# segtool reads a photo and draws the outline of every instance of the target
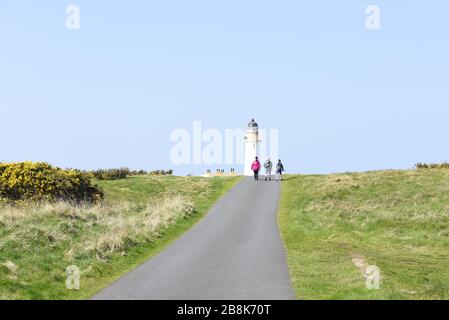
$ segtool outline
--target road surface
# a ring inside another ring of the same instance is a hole
[[[286,263],[283,244],[280,238],[276,222],[276,216],[280,195],[280,183],[275,181],[255,181],[251,178],[245,178],[216,203],[207,216],[188,232],[163,251],[136,269],[127,274],[93,297],[93,299],[110,300],[124,299],[187,300],[241,300],[245,299],[260,300],[268,300],[295,299]]]

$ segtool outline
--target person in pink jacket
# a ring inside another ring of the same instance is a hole
[[[259,180],[259,171],[261,167],[261,165],[258,159],[258,157],[256,157],[254,162],[252,164],[251,169],[254,173],[254,178],[255,180]]]

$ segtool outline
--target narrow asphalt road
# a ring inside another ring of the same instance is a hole
[[[275,181],[255,181],[251,178],[245,178],[216,203],[205,218],[192,229],[162,252],[133,271],[129,273],[93,297],[93,299],[110,300],[124,299],[185,300],[241,300],[245,299],[262,300],[295,299],[288,272],[283,244],[280,238],[276,220],[276,216],[280,195],[280,183]]]

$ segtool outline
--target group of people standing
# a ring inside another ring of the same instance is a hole
[[[273,167],[273,163],[269,157],[265,162],[264,165],[266,175],[265,180],[265,181],[270,180],[271,182],[271,176]],[[254,173],[254,178],[255,180],[259,180],[259,172],[261,169],[261,164],[257,156],[251,167],[251,169]],[[281,160],[279,159],[277,164],[276,167],[276,180],[282,180],[282,172],[285,171],[284,167]]]

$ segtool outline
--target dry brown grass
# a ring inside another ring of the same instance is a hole
[[[112,253],[125,250],[127,246],[147,241],[158,236],[159,231],[177,219],[190,215],[193,211],[193,204],[185,197],[178,195],[172,195],[156,200],[151,200],[144,206],[136,206],[129,202],[113,202],[96,205],[74,205],[67,202],[13,205],[0,205],[0,224],[7,229],[7,236],[1,239],[0,246],[8,242],[13,242],[26,250],[35,241],[47,241],[49,247],[55,247],[66,241],[77,239],[67,250],[66,257],[70,259],[80,255],[91,254],[96,254],[98,259],[103,259]]]

